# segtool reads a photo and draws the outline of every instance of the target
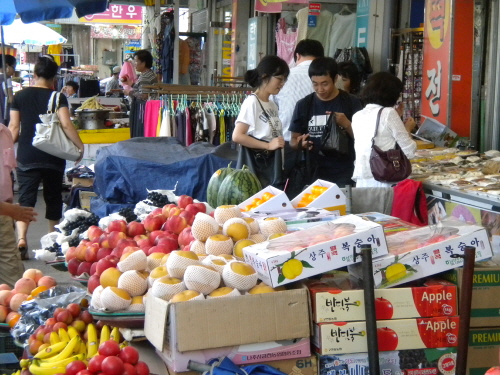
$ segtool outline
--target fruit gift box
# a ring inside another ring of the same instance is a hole
[[[440,316],[453,316],[458,314],[457,305],[457,286],[448,281],[433,279],[402,288],[375,289],[375,311],[377,320],[399,319]],[[327,274],[318,280],[308,280],[304,281],[310,292],[312,305],[313,319],[315,323],[343,321],[358,321],[365,320],[365,309],[364,292],[359,280],[340,274],[331,275]]]
[[[354,252],[359,253],[362,244],[370,244],[372,248],[372,256],[376,257],[387,254],[386,240],[381,226],[354,215],[341,216],[335,220],[320,224],[302,231],[296,231],[286,235],[250,246],[243,248],[245,262],[253,266],[258,273],[260,279],[267,284],[276,287],[346,266],[361,261],[361,257],[354,258]]]
[[[280,211],[283,210],[289,210],[292,208],[292,204],[284,192],[271,186],[268,186],[244,201],[237,206],[244,212],[250,212],[266,210]]]
[[[466,246],[472,246],[476,248],[475,261],[485,260],[492,256],[492,249],[485,228],[453,219],[446,219],[436,225],[427,226],[387,236],[387,245],[390,253],[373,261],[373,275],[376,288],[386,288],[419,279],[462,266],[464,250]],[[349,272],[359,278],[363,278],[361,266],[357,264],[349,266]]]
[[[458,343],[459,316],[451,317],[438,317],[409,319],[377,320],[377,334],[378,348],[380,352],[399,350],[433,348],[456,347]],[[313,345],[317,353],[321,355],[332,354],[363,353],[367,351],[367,345],[366,322],[362,321],[350,322],[319,323],[314,325]]]
[[[346,197],[339,187],[336,184],[319,179],[314,182],[306,189],[293,199],[292,202],[293,207],[300,208],[307,207],[322,208],[331,211],[338,211],[340,215],[346,215]]]

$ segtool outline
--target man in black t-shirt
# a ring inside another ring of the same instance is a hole
[[[338,73],[337,64],[333,58],[324,57],[315,59],[309,67],[309,74],[315,92],[298,101],[296,105],[290,126],[291,136],[290,146],[297,149],[308,147],[311,151],[311,166],[315,167],[317,178],[336,183],[340,188],[348,184],[353,187],[354,183],[351,179],[353,173],[355,156],[353,132],[351,126],[352,115],[363,108],[360,100],[344,91],[338,89],[335,85]],[[348,154],[331,154],[325,155],[321,150],[321,142],[330,115],[332,115],[335,122],[346,132],[348,140]]]

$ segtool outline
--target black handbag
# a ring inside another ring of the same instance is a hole
[[[326,126],[326,128],[322,135],[321,142],[321,152],[326,156],[347,155],[349,152],[349,141],[348,136],[344,129],[339,126],[336,122],[334,113],[332,112],[329,117]]]
[[[379,147],[375,145],[375,138],[377,134],[380,121],[381,114],[384,108],[381,108],[378,113],[376,127],[374,135],[372,139],[372,147],[369,161],[372,174],[375,180],[382,182],[393,183],[399,182],[407,178],[411,174],[412,170],[411,164],[409,160],[396,142],[395,148],[383,152]]]
[[[317,172],[317,168],[311,168],[311,164],[310,160],[309,149],[305,149],[301,154],[301,159],[294,167],[291,171],[287,181],[285,185],[285,192],[289,199],[293,199],[298,195],[309,185],[316,179]]]
[[[261,184],[262,188],[264,188],[270,185],[279,189],[282,189],[284,184],[283,178],[282,159],[282,154],[281,149],[271,151],[254,149],[240,145],[240,146],[236,168],[241,169],[245,164],[249,169],[249,170],[257,176]],[[259,140],[265,142],[267,141]]]

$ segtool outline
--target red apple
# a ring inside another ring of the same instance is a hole
[[[123,239],[119,240],[116,246],[117,247],[121,250],[122,250],[129,246],[137,246],[137,244],[135,240],[128,238]]]
[[[66,262],[68,262],[73,259],[76,258],[77,252],[77,251],[76,247],[70,247],[67,251],[65,255]]]
[[[107,258],[103,258],[97,262],[96,271],[94,275],[97,275],[98,277],[107,269],[115,266],[115,263],[114,263]]]
[[[79,276],[85,273],[90,275],[90,269],[92,265],[92,263],[84,261],[79,265],[76,276]]]
[[[93,262],[90,268],[90,275],[94,275],[96,272],[97,266],[97,262]]]
[[[152,244],[148,238],[146,239],[144,239],[137,241],[138,246],[142,249],[144,250],[145,246],[146,247],[148,248],[152,246]]]
[[[100,275],[94,274],[89,279],[87,285],[88,290],[91,294],[100,284]]]
[[[100,247],[97,253],[97,261],[101,260],[102,259],[111,254],[112,250],[112,248],[110,248]]]
[[[100,227],[93,225],[89,227],[87,234],[90,241],[94,243],[94,242],[98,242],[100,237],[104,232]]]
[[[157,230],[150,232],[149,236],[149,240],[151,244],[155,244],[157,237],[166,235],[164,234],[166,233],[162,230]]]
[[[134,365],[138,362],[139,358],[139,354],[137,350],[133,347],[129,346],[127,346],[122,349],[121,350],[118,356],[121,358],[124,363],[128,363]]]
[[[109,245],[108,233],[103,233],[99,238],[99,243],[100,247],[107,248],[111,248],[110,243]]]
[[[69,272],[72,276],[76,276],[77,274],[78,269],[81,262],[81,261],[75,258],[74,258],[69,261],[68,262],[67,267]]]
[[[165,221],[166,220],[164,216],[162,215],[152,216],[150,213],[143,221],[144,226],[145,228],[148,232],[152,232],[160,229]]]
[[[154,209],[150,212],[150,215],[154,216],[161,215],[162,213],[162,208],[160,207],[158,207]]]
[[[119,354],[120,352],[120,348],[118,343],[113,340],[109,340],[100,344],[98,350],[99,355],[103,355],[107,357],[111,356],[115,356]]]
[[[57,332],[60,328],[65,329],[63,330],[67,330],[68,327],[66,323],[60,322],[58,322],[53,325],[52,330]]]
[[[175,216],[181,215],[179,214],[184,210],[178,207],[174,207],[176,208],[171,208],[169,212],[168,218]]]
[[[110,249],[111,248],[116,248],[120,240],[128,238],[127,237],[125,232],[113,231],[108,234],[108,239]]]
[[[137,235],[133,237],[133,240],[137,242],[140,240],[145,239],[149,238],[148,237],[148,236],[144,234],[142,235]]]
[[[191,196],[185,195],[181,195],[178,200],[178,206],[181,208],[186,208],[186,206],[193,203],[193,199]]]
[[[134,246],[128,246],[123,250],[122,255],[122,256],[128,253],[134,252],[138,250],[141,250],[140,247]]]
[[[116,256],[112,254],[111,254],[104,259],[106,259],[110,261],[116,266],[116,264],[120,261],[118,260],[121,259]]]
[[[92,263],[98,260],[97,257],[97,253],[99,249],[99,244],[95,243],[93,243],[93,244],[87,247],[85,255],[85,261]]]
[[[111,256],[117,257],[118,259],[121,258],[122,254],[123,254],[123,250],[117,247],[115,247],[111,253]]]
[[[111,355],[113,356],[107,356],[103,361],[101,365],[102,371],[103,372],[107,375],[123,375],[124,371],[124,365],[122,360],[118,357]],[[105,343],[101,344],[102,345]]]
[[[199,207],[198,207],[194,204],[189,204],[185,207],[185,211],[190,212],[194,217],[199,211],[200,213]]]
[[[177,234],[171,231],[166,230],[165,233],[166,236],[178,242],[178,240],[179,234]]]
[[[178,207],[174,204],[166,204],[162,209],[162,215],[166,218],[168,217],[170,209],[174,207]]]
[[[75,303],[70,303],[66,308],[72,315],[75,318],[79,316],[81,312],[81,308],[79,304]]]
[[[199,212],[206,213],[206,206],[205,204],[200,202],[197,202],[192,204],[195,205],[199,210]]]
[[[379,320],[387,320],[392,319],[393,313],[394,311],[393,306],[390,301],[382,297],[380,297],[375,299],[375,303],[376,319]]]
[[[87,369],[87,365],[82,361],[81,360],[77,360],[69,363],[66,367],[66,374],[69,375],[75,375],[79,372]]]
[[[134,366],[135,365],[133,365],[129,363],[124,363],[124,370],[123,375],[137,375],[137,372]]]
[[[194,241],[195,240],[191,241],[188,245],[183,246],[182,249],[184,251],[190,251],[190,248],[192,244]]]
[[[67,324],[67,325],[72,323],[73,319],[73,317],[71,313],[69,311],[65,310],[58,313],[55,317],[58,322],[61,322]]]
[[[195,216],[191,213],[185,210],[181,212],[179,216],[182,217],[184,217],[186,219],[187,225],[192,225]]]
[[[142,235],[146,233],[146,231],[143,224],[139,222],[135,221],[131,221],[127,226],[127,234],[129,237],[133,237],[138,235]]]
[[[137,374],[138,375],[149,375],[150,373],[149,367],[148,366],[145,362],[139,361],[135,366],[135,367]]]
[[[79,371],[76,375],[94,375],[94,373],[93,373],[87,369]],[[102,374],[104,373],[99,373]]]
[[[175,216],[175,215],[168,218],[170,219],[167,219],[167,229],[177,234],[181,233],[184,228],[188,225],[187,222],[186,218],[181,216]]]
[[[163,237],[165,238],[161,238],[156,246],[159,246],[166,247],[169,253],[172,251],[177,250],[179,249],[179,245],[178,242],[173,239],[168,237]]]
[[[178,241],[179,245],[186,246],[192,241],[196,239],[193,236],[191,231],[191,227],[187,227],[180,233],[178,237]]]
[[[89,324],[93,322],[93,318],[91,314],[88,310],[83,310],[85,311],[82,311],[79,317],[79,319],[83,321],[84,323]]]
[[[97,373],[102,370],[101,369],[102,362],[106,357],[102,355],[95,355],[95,356],[91,358],[88,364],[88,370],[94,373]]]
[[[53,326],[58,322],[54,319],[56,318],[51,317],[53,318],[48,318],[45,322],[45,326],[50,328],[53,329]]]
[[[396,332],[390,328],[386,327],[382,327],[377,329],[377,338],[379,351],[393,351],[397,349],[398,343],[398,337]]]
[[[126,233],[127,229],[127,225],[126,221],[122,220],[113,220],[115,221],[111,221],[106,229],[107,232],[110,233],[114,231],[116,231]]]

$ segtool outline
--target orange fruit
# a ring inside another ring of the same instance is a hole
[[[297,207],[300,208],[305,207],[310,203],[306,202],[305,202],[301,200],[298,204]]]
[[[14,314],[11,315],[11,316],[7,318],[6,323],[12,328],[16,325],[20,318],[20,314],[16,313]]]
[[[302,200],[306,202],[311,202],[313,199],[312,194],[309,193],[305,193],[302,198],[301,200]]]
[[[251,204],[255,206],[258,202],[261,202],[261,199],[259,198],[254,198]]]
[[[244,211],[251,211],[249,210],[253,209],[253,205],[249,204],[250,205],[245,206],[243,210]]]
[[[254,206],[257,207],[261,205],[261,204],[265,202],[260,199],[258,199],[258,201],[254,203]]]
[[[35,298],[41,293],[49,289],[47,286],[43,285],[32,290],[30,297]]]
[[[265,192],[262,197],[262,201],[267,201],[275,196],[275,195],[269,192]]]

